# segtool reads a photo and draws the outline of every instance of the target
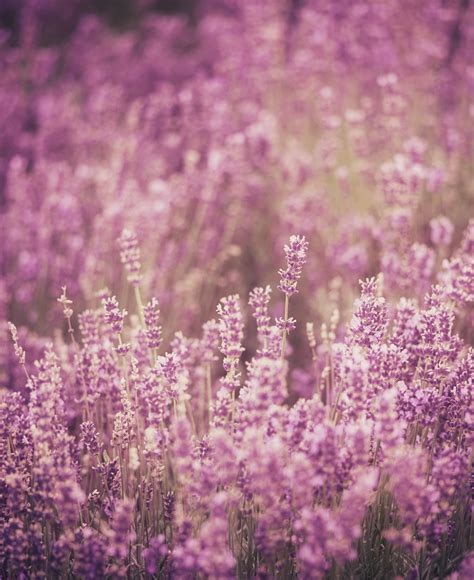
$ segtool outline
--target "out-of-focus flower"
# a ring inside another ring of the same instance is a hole
[[[140,271],[141,267],[140,258],[140,250],[136,236],[133,232],[124,228],[118,241],[120,249],[120,258],[123,265],[124,265],[127,272],[127,279],[132,285],[137,286],[140,282],[142,278]]]
[[[242,345],[243,337],[243,320],[238,295],[232,295],[222,299],[217,308],[220,324],[220,333],[221,343],[219,349],[224,356],[224,368],[228,373],[231,369],[235,369],[239,359],[244,349]]]
[[[445,216],[440,216],[435,218],[430,221],[430,238],[432,243],[437,246],[449,246],[452,240],[454,229],[452,222]]]

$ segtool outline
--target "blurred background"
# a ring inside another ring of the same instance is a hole
[[[63,41],[72,33],[81,17],[85,14],[96,14],[102,17],[112,26],[122,28],[133,26],[137,20],[147,12],[155,11],[159,13],[180,13],[185,14],[192,18],[198,7],[199,0],[73,0],[66,2],[62,0],[0,0],[0,28],[11,32],[10,43],[18,43],[23,19],[27,17],[34,18],[41,24],[41,41],[45,44],[57,43]]]

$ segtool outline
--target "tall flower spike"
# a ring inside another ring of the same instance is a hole
[[[140,251],[135,233],[134,233],[127,229],[124,229],[118,241],[120,249],[120,255],[121,263],[124,265],[127,272],[127,279],[129,283],[135,286],[138,286],[142,278],[140,271],[141,267],[140,258]]]
[[[202,327],[202,336],[200,344],[203,363],[209,364],[216,360],[215,352],[218,348],[219,344],[220,328],[218,322],[214,319],[206,322]]]
[[[105,321],[112,329],[112,330],[118,334],[121,334],[123,327],[123,322],[126,315],[128,314],[126,310],[120,310],[118,302],[115,296],[103,299],[102,303],[105,311]]]
[[[355,303],[356,309],[352,317],[349,328],[348,339],[351,343],[365,347],[369,347],[375,343],[382,341],[388,326],[388,307],[386,302],[382,295],[382,290],[383,278],[380,276],[376,278],[371,278],[364,281],[360,281],[361,287],[361,297]]]
[[[160,314],[159,303],[156,298],[152,298],[148,304],[144,308],[144,317],[146,329],[146,338],[147,344],[150,349],[157,349],[160,347],[162,340],[162,328],[160,324]]]
[[[302,267],[306,261],[306,256],[308,248],[308,244],[304,236],[292,235],[289,240],[289,244],[284,246],[284,250],[287,258],[287,269],[279,269],[280,283],[278,287],[285,295],[284,317],[276,320],[277,328],[282,332],[281,345],[281,358],[285,358],[286,348],[286,338],[288,333],[295,327],[296,321],[289,318],[289,298],[294,294],[298,292],[297,287],[298,280],[301,277]]]
[[[271,295],[271,287],[267,285],[265,288],[259,287],[254,288],[249,296],[249,304],[252,308],[254,317],[256,321],[259,339],[263,342],[269,334],[270,324],[270,317],[268,314],[268,306]]]
[[[20,365],[24,366],[26,361],[25,351],[20,345],[18,341],[18,334],[16,326],[12,323],[8,321],[8,326],[12,339],[14,347],[15,354],[17,357]]]
[[[289,244],[284,246],[284,249],[287,260],[287,268],[278,270],[281,278],[278,288],[289,297],[298,292],[297,287],[298,280],[301,277],[302,267],[306,261],[306,256],[308,248],[308,243],[304,236],[292,235],[289,240]]]
[[[63,312],[66,319],[70,319],[73,313],[71,306],[74,303],[67,296],[67,288],[68,287],[64,286],[60,289],[62,289],[62,293],[60,297],[56,300],[63,306]]]
[[[223,298],[217,308],[217,312],[220,319],[220,330],[221,344],[219,349],[224,356],[224,368],[228,372],[238,359],[244,350],[242,346],[243,334],[243,320],[239,302],[239,296],[236,294]]]

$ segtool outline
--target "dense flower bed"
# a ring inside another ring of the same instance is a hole
[[[52,24],[58,2],[26,2],[16,41],[0,33],[0,227],[2,234],[0,297],[0,576],[63,578],[472,578],[471,533],[474,252],[474,76],[474,11],[468,2],[448,3],[435,0],[202,2],[192,20],[143,12],[130,29],[112,30],[94,16],[83,16],[69,37],[56,45],[44,41],[39,6],[48,7]]]

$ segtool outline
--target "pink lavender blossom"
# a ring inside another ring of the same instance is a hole
[[[152,349],[157,349],[160,347],[162,340],[162,328],[160,324],[160,312],[158,300],[156,298],[152,298],[150,302],[144,307],[144,317],[146,328],[146,339],[148,347]]]
[[[124,320],[127,315],[128,314],[126,310],[120,310],[118,302],[115,297],[111,297],[103,300],[103,306],[105,313],[105,321],[111,328],[116,334],[121,334],[123,330],[123,326]]]
[[[257,329],[260,341],[265,342],[266,337],[268,336],[271,319],[268,313],[268,307],[271,295],[271,286],[266,286],[265,288],[257,287],[250,293],[249,300],[249,305],[252,307],[254,316],[257,324]]]
[[[220,320],[220,333],[221,343],[219,349],[224,356],[224,368],[227,372],[234,371],[242,352],[245,350],[242,345],[243,335],[243,320],[238,295],[232,295],[222,299],[217,308],[217,312]]]
[[[454,227],[451,221],[445,216],[440,216],[430,221],[430,238],[432,243],[437,246],[449,246],[451,242],[454,231]]]
[[[151,539],[149,546],[145,551],[144,555],[146,568],[147,573],[152,575],[158,573],[160,566],[160,562],[167,556],[168,550],[164,535],[160,533],[160,535]]]
[[[136,235],[132,232],[124,228],[118,241],[120,249],[120,259],[127,272],[127,279],[132,285],[137,286],[140,282],[142,278],[140,271],[141,267],[140,260],[140,251]]]
[[[309,245],[304,236],[291,235],[289,244],[285,245],[284,249],[287,261],[287,268],[279,270],[280,280],[279,289],[289,297],[299,291],[297,289],[297,284],[301,276],[303,266],[306,261],[306,257]]]

